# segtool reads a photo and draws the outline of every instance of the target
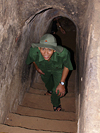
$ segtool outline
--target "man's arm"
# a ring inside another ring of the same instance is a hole
[[[33,63],[36,69],[39,73],[44,75],[45,73],[42,72],[38,67],[34,61]]]
[[[59,90],[59,94],[58,95],[62,96],[60,97],[64,96],[65,92],[65,86],[60,84],[60,82],[56,89],[56,95],[58,90]],[[69,72],[69,69],[65,67],[64,68],[62,73],[61,82],[65,82],[66,79]]]

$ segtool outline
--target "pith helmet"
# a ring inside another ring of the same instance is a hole
[[[43,48],[47,47],[45,48],[50,48],[54,50],[59,53],[61,53],[63,51],[63,47],[59,46],[57,46],[57,42],[55,37],[51,34],[46,34],[42,36],[40,40],[40,43],[32,43],[32,47],[36,46],[37,47],[45,47]]]

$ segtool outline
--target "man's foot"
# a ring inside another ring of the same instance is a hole
[[[44,95],[51,95],[53,93],[50,91],[46,91],[48,92],[44,93]]]
[[[61,111],[61,105],[60,105],[57,107],[53,106],[54,111]]]

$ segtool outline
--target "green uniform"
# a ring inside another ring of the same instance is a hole
[[[44,74],[45,72],[45,75],[41,75],[41,77],[43,81],[44,82],[47,89],[47,90],[52,91],[51,98],[51,102],[53,105],[53,106],[57,107],[60,103],[60,96],[57,95],[55,91],[56,91],[57,85],[58,87],[60,80],[61,82],[62,72],[64,68],[64,66],[70,70],[73,70],[72,64],[70,60],[70,55],[69,51],[65,48],[62,49],[64,50],[60,53],[54,52],[50,60],[50,61],[45,60],[41,54],[39,49],[37,48],[39,47],[31,47],[29,53],[28,57],[27,58],[26,63],[29,64],[33,62],[35,62],[39,69],[41,69]]]

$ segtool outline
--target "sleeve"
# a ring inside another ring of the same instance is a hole
[[[34,62],[35,60],[35,48],[33,48],[31,47],[29,51],[29,53],[26,60],[26,64],[28,65]]]
[[[65,55],[63,59],[64,66],[70,70],[74,70],[73,69],[72,63],[70,57],[70,52],[68,50],[63,54]]]

